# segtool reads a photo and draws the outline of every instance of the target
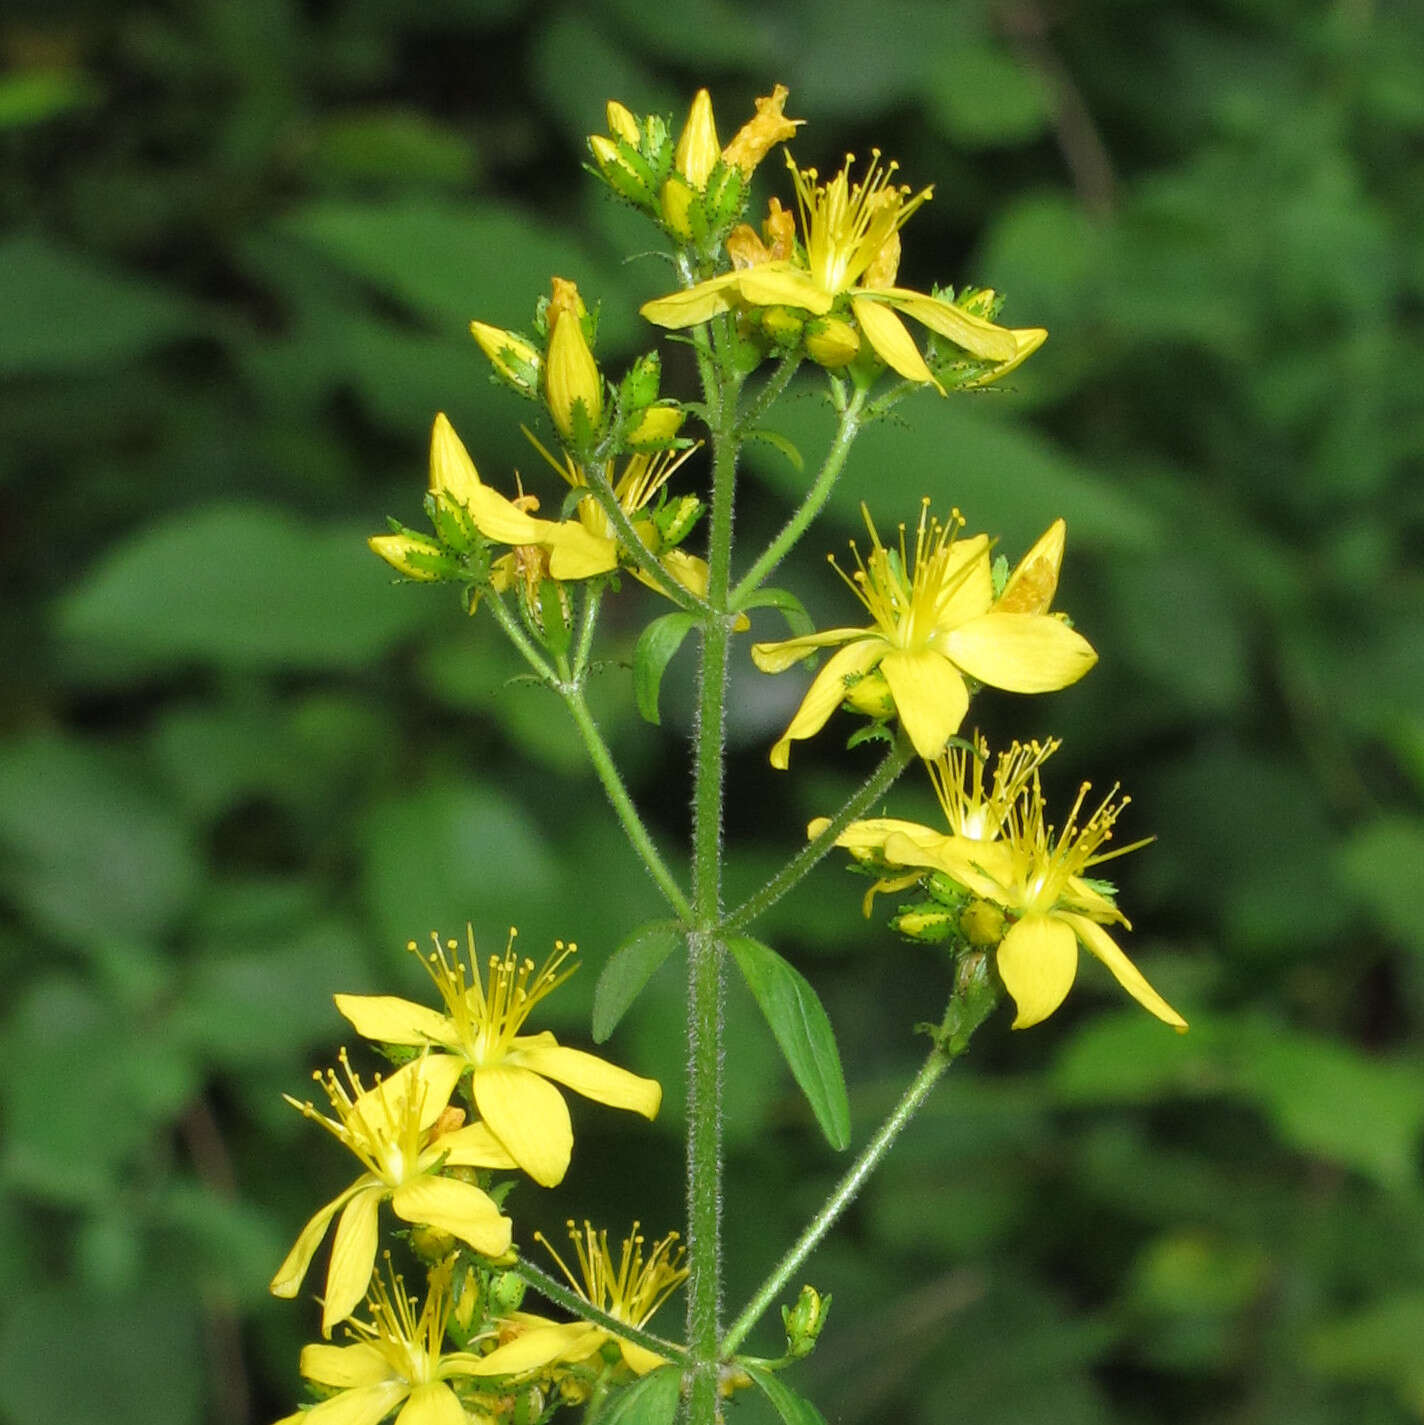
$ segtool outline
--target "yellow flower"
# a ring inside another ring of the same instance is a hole
[[[418,1313],[401,1277],[390,1270],[390,1288],[378,1273],[372,1281],[368,1302],[371,1321],[349,1320],[348,1329],[357,1340],[347,1345],[313,1344],[302,1349],[300,1373],[318,1386],[337,1392],[309,1409],[286,1417],[277,1425],[355,1425],[382,1420],[400,1405],[396,1425],[494,1425],[492,1417],[483,1413],[469,1414],[449,1383],[452,1379],[476,1375],[480,1357],[470,1352],[444,1352],[442,1348],[451,1311],[450,1264],[430,1272],[426,1299]]]
[[[346,1145],[365,1164],[366,1172],[309,1220],[269,1286],[275,1296],[294,1298],[331,1220],[340,1213],[332,1248],[323,1304],[322,1333],[350,1314],[367,1290],[375,1260],[379,1203],[386,1201],[403,1221],[428,1224],[448,1232],[487,1256],[500,1256],[509,1249],[512,1228],[490,1197],[475,1184],[440,1174],[443,1167],[513,1168],[517,1164],[483,1123],[441,1130],[463,1114],[445,1112],[463,1066],[442,1056],[423,1056],[365,1090],[342,1053],[341,1063],[348,1083],[343,1086],[334,1072],[318,1075],[337,1117],[321,1115],[310,1102],[288,1101]]]
[[[614,1319],[641,1329],[688,1275],[676,1232],[669,1234],[644,1255],[644,1241],[636,1222],[615,1266],[609,1247],[607,1232],[585,1223],[581,1235],[570,1221],[569,1230],[580,1275],[573,1274],[542,1234],[536,1234],[579,1296]],[[591,1357],[609,1340],[616,1342],[624,1364],[640,1376],[665,1363],[665,1359],[647,1348],[617,1336],[598,1324],[579,1321],[563,1323],[521,1312],[514,1337],[479,1361],[479,1375],[524,1375],[563,1362],[575,1364]]]
[[[954,834],[942,837],[922,827],[889,828],[879,842],[884,860],[891,865],[940,870],[976,897],[1002,908],[1011,924],[995,951],[999,974],[1018,1008],[1013,1028],[1025,1028],[1044,1020],[1062,1003],[1074,981],[1080,944],[1101,960],[1129,994],[1158,1018],[1182,1031],[1187,1023],[1147,982],[1104,927],[1110,924],[1131,925],[1113,901],[1086,878],[1090,868],[1139,848],[1145,841],[1103,852],[1127,798],[1114,802],[1115,789],[1081,825],[1079,819],[1089,787],[1084,783],[1061,831],[1047,824],[1038,768],[1058,744],[1012,748],[999,762],[1000,773],[987,797],[977,770],[966,783],[964,759],[942,763],[937,788]]]
[[[574,966],[563,967],[578,948],[559,941],[542,969],[515,954],[513,930],[503,956],[490,956],[485,984],[475,969],[473,931],[469,932],[469,966],[459,957],[457,941],[434,938],[435,954],[421,958],[444,1003],[444,1013],[392,996],[336,996],[337,1008],[365,1038],[387,1044],[429,1047],[426,1060],[450,1076],[451,1087],[467,1069],[471,1072],[473,1100],[487,1129],[515,1165],[544,1186],[556,1185],[567,1172],[572,1150],[572,1128],[567,1104],[550,1079],[597,1101],[654,1118],[661,1103],[661,1086],[584,1052],[559,1045],[551,1032],[523,1036],[519,1032],[534,1006],[573,973]]]
[[[787,255],[745,265],[644,305],[640,311],[651,322],[674,330],[694,325],[737,306],[798,308],[817,316],[848,309],[858,329],[881,361],[909,380],[932,384],[944,392],[896,311],[910,317],[982,360],[1018,365],[1043,338],[1040,328],[1013,332],[939,298],[895,285],[900,249],[899,229],[932,192],[928,187],[917,193],[891,183],[895,164],[882,164],[876,151],[863,179],[853,183],[849,177],[852,160],[825,185],[814,169],[801,169],[787,156],[798,201],[804,260]],[[738,230],[729,242],[748,248],[747,231]],[[769,229],[782,211],[777,204],[768,222]],[[845,343],[842,333],[834,349],[842,355]]]
[[[1061,558],[1061,521],[1049,530],[1011,577],[1004,597],[1014,590],[1015,599],[994,601],[988,537],[955,538],[964,521],[956,511],[945,525],[929,517],[927,501],[923,504],[912,551],[907,548],[902,525],[898,549],[886,549],[866,512],[872,547],[864,560],[853,543],[858,569],[845,580],[873,618],[870,628],[839,628],[752,647],[752,657],[762,671],[777,674],[822,646],[843,645],[817,675],[788,728],[772,749],[771,762],[780,769],[788,766],[790,742],[815,735],[857,682],[877,669],[919,756],[935,758],[962,724],[971,697],[965,678],[1010,691],[1032,693],[1060,689],[1083,677],[1098,657],[1087,641],[1056,616],[1017,604],[1026,564],[1037,570],[1055,545]]]
[[[643,540],[674,580],[699,598],[705,597],[709,573],[704,560],[676,548],[661,549],[665,536],[657,523],[643,512],[685,461],[695,452],[695,448],[633,453],[612,483],[615,498]],[[620,565],[620,541],[612,521],[598,500],[592,494],[578,501],[575,519],[550,524],[540,538],[550,550],[549,575],[558,581],[580,579],[616,570]],[[533,445],[574,490],[590,485],[584,469],[569,456],[561,464],[526,430]],[[650,587],[660,589],[656,581],[636,566],[630,566],[635,576]],[[684,498],[691,521],[700,510],[699,504],[691,496]],[[677,433],[674,425],[668,435]]]
[[[925,763],[949,831],[945,832],[897,818],[871,818],[851,822],[836,839],[859,863],[874,870],[913,866],[908,873],[881,876],[864,896],[864,911],[868,917],[875,894],[897,891],[919,880],[928,863],[941,870],[962,866],[974,869],[1001,855],[1002,847],[986,848],[986,843],[998,842],[1018,800],[1044,761],[1060,746],[1059,741],[1016,743],[998,756],[991,778],[985,778],[990,759],[987,741],[976,732],[971,749],[949,748],[940,757]],[[827,825],[827,818],[817,818],[807,826],[808,837],[815,837]],[[907,862],[904,854],[906,841],[927,859],[912,858]],[[892,857],[886,847],[892,841],[898,854]]]

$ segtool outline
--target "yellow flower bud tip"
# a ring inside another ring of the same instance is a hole
[[[695,193],[687,180],[675,172],[664,184],[660,196],[660,204],[664,225],[675,236],[685,242],[693,236],[689,214]]]
[[[787,119],[782,112],[789,91],[785,85],[777,84],[771,95],[755,99],[756,115],[742,127],[722,152],[723,163],[739,168],[744,178],[749,176],[776,143],[785,141],[794,136],[796,128],[805,121]]]
[[[560,316],[567,312],[580,319],[588,313],[575,282],[555,276],[551,280],[551,296],[548,303],[547,318],[551,330],[557,323]]]
[[[445,560],[444,551],[436,541],[414,534],[393,534],[371,536],[367,542],[372,551],[399,572],[409,578],[424,581],[437,581],[443,576],[438,562]]]
[[[709,92],[705,88],[699,90],[694,99],[675,151],[674,161],[676,170],[696,189],[704,188],[713,168],[721,155]]]
[[[565,440],[575,435],[575,409],[581,406],[590,429],[597,427],[602,418],[603,406],[602,379],[583,332],[580,318],[586,313],[575,284],[556,277],[553,282],[554,294],[548,306],[548,318],[551,330],[545,373],[545,396],[553,422]]]
[[[626,107],[617,101],[609,100],[606,107],[607,126],[609,134],[635,147],[639,145],[640,137],[639,127],[635,116]]]
[[[676,438],[684,418],[684,413],[679,407],[654,405],[646,408],[639,417],[636,424],[628,431],[626,439],[630,445],[663,445]]]
[[[833,370],[845,366],[856,357],[860,350],[859,336],[852,324],[839,317],[819,318],[807,328],[805,344],[807,355],[821,367]]]

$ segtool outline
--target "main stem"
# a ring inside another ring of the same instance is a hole
[[[732,537],[732,518],[738,445],[735,434],[737,383],[725,367],[708,369],[716,354],[703,353],[704,382],[714,442],[708,560],[707,619],[703,626],[694,759],[692,895],[693,927],[688,939],[688,1262],[687,1341],[689,1356],[688,1425],[713,1425],[717,1418],[721,1275],[723,946],[720,939],[726,675],[731,623],[727,613]]]

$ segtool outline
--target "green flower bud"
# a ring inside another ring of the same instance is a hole
[[[492,365],[494,373],[507,385],[527,398],[538,399],[544,357],[531,343],[514,333],[474,320],[470,325],[471,333]]]
[[[974,900],[960,913],[959,926],[965,939],[971,946],[981,949],[988,949],[998,945],[1003,938],[1005,931],[1005,915],[1001,908],[988,901]]]
[[[489,1300],[492,1315],[505,1316],[519,1309],[525,1295],[526,1283],[518,1273],[511,1271],[495,1273],[489,1280]]]
[[[796,1302],[791,1308],[782,1307],[782,1315],[786,1330],[788,1355],[796,1359],[803,1358],[811,1353],[824,1326],[832,1298],[829,1293],[822,1297],[813,1287],[805,1285]]]

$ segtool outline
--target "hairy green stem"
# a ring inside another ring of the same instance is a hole
[[[731,598],[731,607],[736,608],[757,589],[797,542],[824,506],[843,468],[852,443],[862,427],[862,409],[865,399],[865,391],[858,387],[840,415],[835,437],[822,465],[799,507],[739,582]]]
[[[722,927],[725,933],[741,930],[749,925],[796,886],[813,867],[831,851],[837,838],[846,827],[870,808],[893,784],[914,756],[913,746],[901,731],[892,749],[872,775],[835,813],[824,828],[814,837],[760,889],[723,918]]]
[[[508,608],[501,595],[492,589],[483,592],[483,597],[503,630],[541,681],[553,688],[561,687],[561,679]]]
[[[694,611],[702,607],[692,594],[675,580],[659,560],[636,529],[614,492],[604,463],[593,463],[584,469],[589,490],[617,531],[620,543],[632,556],[640,571],[652,581],[660,592],[681,608]]]
[[[643,1329],[617,1319],[591,1303],[584,1297],[522,1257],[516,1259],[510,1268],[549,1301],[568,1310],[580,1318],[602,1327],[621,1339],[625,1339],[672,1360],[683,1360],[686,1355],[684,1348]]]
[[[974,1031],[990,1013],[999,997],[982,955],[971,957],[973,973],[965,974],[966,962],[961,962],[957,986],[938,1029],[932,1031],[934,1045],[918,1073],[891,1112],[794,1243],[729,1327],[720,1345],[723,1358],[730,1357],[790,1281],[793,1275],[848,1207],[922,1105],[952,1062],[965,1050]]]
[[[783,393],[802,362],[802,356],[798,348],[784,356],[775,370],[743,411],[740,418],[740,427],[743,433],[750,434],[752,428]]]
[[[728,366],[719,369],[710,356],[703,365],[711,380],[707,393],[713,448],[707,602],[711,611],[702,629],[694,755],[692,896],[692,930],[688,938],[688,1277],[687,1337],[690,1359],[687,1418],[691,1425],[714,1425],[718,1407],[718,1349],[721,1301],[723,947],[720,937],[727,664],[732,622],[726,613],[730,573],[735,475],[739,448],[734,425],[739,381]]]
[[[686,922],[691,916],[691,906],[676,878],[667,867],[623,782],[612,756],[589,710],[582,688],[577,685],[561,689],[566,704],[581,736],[590,760],[625,833],[642,860],[646,869],[676,914]]]

